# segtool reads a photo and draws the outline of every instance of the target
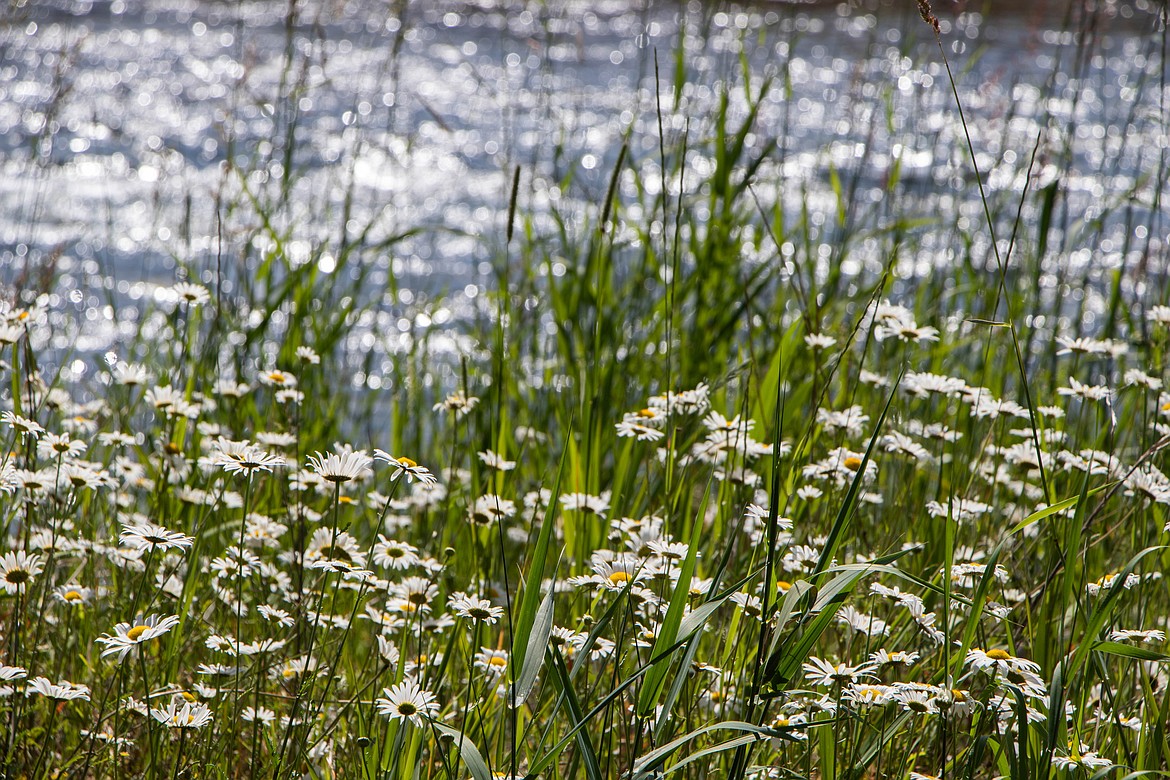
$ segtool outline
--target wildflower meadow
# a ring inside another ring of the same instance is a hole
[[[1170,582],[1169,386],[1170,288],[1167,284],[1165,5],[1144,10],[1143,55],[1116,101],[1157,93],[1117,134],[1083,135],[1055,102],[1065,81],[1054,77],[1035,100],[1051,112],[1032,122],[1021,100],[997,116],[967,90],[954,13],[922,1],[899,10],[919,74],[916,99],[937,108],[935,177],[902,180],[903,140],[926,130],[902,124],[897,78],[876,68],[855,83],[876,140],[842,167],[823,165],[802,185],[771,109],[786,102],[800,71],[790,58],[756,71],[749,53],[766,11],[746,10],[740,52],[718,84],[697,84],[687,73],[688,29],[645,53],[647,91],[611,147],[559,172],[519,158],[498,167],[490,227],[383,224],[346,191],[318,210],[298,207],[298,136],[224,160],[215,186],[186,196],[218,215],[201,244],[166,223],[167,262],[90,289],[67,258],[8,255],[0,297],[0,759],[4,778],[360,778],[364,780],[758,778],[1135,778],[1170,773]],[[296,36],[329,40],[292,1],[281,92],[255,101],[275,129],[329,85],[327,63]],[[457,236],[478,259],[475,278],[414,291],[384,261],[428,233]],[[1052,73],[1093,68],[1092,35],[1118,4],[1074,4]],[[1004,169],[1006,137],[1027,118],[1027,130]],[[89,335],[99,321],[114,335],[95,349]],[[340,158],[377,137],[368,127]],[[1136,159],[1132,176],[1112,166]]]

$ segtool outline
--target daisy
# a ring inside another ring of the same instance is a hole
[[[509,659],[508,653],[503,650],[499,650],[483,647],[479,652],[475,654],[473,662],[474,667],[483,671],[494,677],[501,676],[507,668]]]
[[[22,667],[7,665],[0,662],[0,681],[6,681],[18,679],[24,679],[27,675],[27,670]]]
[[[1164,631],[1155,629],[1151,630],[1121,629],[1111,631],[1110,640],[1115,642],[1136,641],[1148,643],[1159,643],[1164,642],[1166,637]]]
[[[462,418],[473,410],[479,404],[479,397],[467,396],[460,392],[456,392],[448,396],[443,400],[433,406],[433,411],[449,411],[454,412],[457,418]]]
[[[179,623],[179,616],[170,616],[160,619],[156,614],[143,618],[138,618],[132,623],[118,623],[114,629],[114,634],[100,637],[96,641],[107,646],[102,652],[100,656],[117,655],[120,662],[135,647],[167,633]]]
[[[477,453],[479,459],[489,468],[505,472],[513,470],[516,466],[516,461],[510,461],[491,450],[487,450],[482,452]]]
[[[7,323],[0,323],[0,346],[5,346],[15,344],[21,337],[24,333],[24,328],[19,326]]]
[[[76,584],[68,584],[57,588],[54,594],[56,599],[65,604],[73,606],[82,606],[92,601],[94,594],[93,589],[84,587]]]
[[[287,464],[281,456],[272,454],[248,441],[238,442],[220,438],[214,443],[209,462],[213,465],[222,467],[228,473],[245,473],[249,475],[258,470],[271,472],[275,467],[282,467]]]
[[[476,621],[480,621],[489,625],[495,624],[504,614],[504,610],[494,605],[488,600],[462,593],[455,593],[449,599],[448,604],[451,609],[459,617]]]
[[[304,557],[310,568],[327,569],[333,571],[351,571],[357,569],[364,569],[366,565],[365,555],[357,541],[352,535],[344,531],[332,532],[327,528],[322,527],[315,530],[306,549]]]
[[[1051,761],[1054,767],[1063,771],[1074,771],[1082,768],[1091,774],[1095,774],[1097,770],[1113,766],[1113,762],[1088,749],[1086,745],[1074,746],[1070,744],[1070,751],[1068,756],[1054,755]]]
[[[278,403],[296,405],[302,403],[304,399],[304,394],[296,389],[290,388],[286,388],[276,392],[274,398]]]
[[[846,624],[856,631],[871,636],[884,636],[890,632],[885,621],[877,617],[865,614],[859,611],[851,605],[845,605],[836,613],[835,620],[839,623]]]
[[[1078,381],[1075,378],[1069,377],[1069,387],[1061,387],[1057,389],[1057,393],[1062,396],[1076,396],[1086,400],[1104,400],[1108,398],[1110,394],[1108,386],[1083,384]]]
[[[312,365],[319,365],[321,361],[320,355],[312,348],[308,346],[302,346],[297,348],[295,353],[297,358],[303,362]]]
[[[1134,368],[1126,371],[1124,375],[1124,381],[1127,386],[1143,387],[1150,390],[1161,390],[1163,386],[1162,380],[1152,376],[1138,369]]]
[[[419,563],[418,549],[407,543],[395,540],[391,540],[379,534],[379,542],[373,547],[373,564],[395,570],[404,570]]]
[[[88,701],[90,697],[90,690],[88,686],[64,681],[54,684],[44,677],[37,677],[30,681],[26,690],[26,695],[38,694],[45,697],[61,701],[82,699]]]
[[[270,709],[262,707],[257,709],[252,706],[247,706],[241,712],[240,719],[246,722],[259,722],[265,725],[269,725],[276,721],[276,715],[274,711]]]
[[[627,414],[620,423],[615,424],[616,434],[619,438],[634,438],[639,441],[655,442],[664,438],[665,433],[653,427],[637,416]]]
[[[285,432],[257,432],[255,435],[256,440],[261,446],[272,448],[285,448],[293,446],[297,441],[296,435]]]
[[[935,699],[931,696],[929,691],[914,687],[906,686],[898,689],[891,695],[891,699],[900,705],[903,710],[921,715],[937,713],[938,709]]]
[[[170,385],[152,387],[146,391],[145,399],[155,410],[170,414],[178,405],[186,402],[183,392],[174,388]]]
[[[925,398],[931,395],[938,395],[950,397],[955,397],[967,389],[967,383],[959,378],[929,373],[911,372],[906,373],[903,379],[902,386],[902,391],[919,398]]]
[[[151,708],[150,713],[154,719],[170,728],[187,729],[197,729],[212,721],[212,712],[208,706],[201,703],[186,701],[180,698],[174,700],[163,709]]]
[[[289,612],[285,610],[267,605],[259,605],[257,608],[258,613],[266,620],[274,622],[283,627],[292,627],[295,621]]]
[[[284,389],[291,389],[297,387],[297,380],[296,376],[288,372],[275,369],[259,374],[259,381],[263,384],[270,387],[276,387]]]
[[[1013,656],[1008,652],[998,648],[986,651],[979,648],[974,648],[967,653],[966,663],[978,669],[993,673],[1006,674],[1010,672],[1038,672],[1041,667],[1037,664],[1029,660]]]
[[[668,392],[652,397],[648,401],[648,406],[663,412],[674,414],[699,414],[705,412],[709,407],[709,386],[705,383],[701,383],[693,389],[680,392]]]
[[[590,575],[569,578],[568,582],[575,587],[591,586],[598,587],[611,591],[623,591],[632,583],[643,579],[648,575],[639,559],[635,556],[624,556],[615,560],[608,560],[598,559],[595,555],[595,560],[590,563],[594,573]]]
[[[880,649],[870,655],[869,659],[870,663],[876,666],[887,666],[898,665],[911,666],[919,660],[919,654],[915,652],[893,651],[888,651],[884,649]]]
[[[115,384],[123,386],[132,387],[146,384],[151,378],[146,368],[140,364],[133,364],[120,362],[114,366],[112,373],[112,377]]]
[[[372,459],[363,451],[352,451],[339,454],[328,453],[323,455],[318,451],[315,456],[308,456],[309,464],[322,478],[331,483],[338,484],[361,478],[368,473]]]
[[[250,392],[251,388],[248,384],[229,379],[222,379],[217,381],[213,388],[214,393],[225,397],[236,398],[241,398]]]
[[[815,485],[805,485],[798,488],[795,495],[802,500],[806,501],[811,501],[823,496],[823,491]]]
[[[391,586],[392,593],[402,600],[418,609],[429,612],[431,604],[438,595],[438,587],[431,581],[422,577],[406,577],[401,583]]]
[[[9,494],[13,493],[23,486],[28,484],[22,475],[30,473],[22,470],[17,470],[10,464],[4,464],[0,466],[0,493]]]
[[[87,449],[85,442],[73,439],[66,433],[58,434],[48,433],[37,442],[37,453],[42,457],[53,459],[59,458],[70,459],[77,457]]]
[[[1117,573],[1112,573],[1106,575],[1094,582],[1086,584],[1086,591],[1088,595],[1095,596],[1099,594],[1102,590],[1108,590],[1114,587],[1120,575]],[[1122,583],[1122,587],[1126,589],[1132,589],[1141,583],[1141,577],[1135,573],[1130,573]]]
[[[1156,305],[1149,308],[1146,313],[1146,317],[1148,321],[1155,324],[1170,325],[1170,306],[1162,305]]]
[[[25,591],[30,581],[41,573],[42,569],[40,555],[30,555],[22,551],[14,551],[5,554],[0,560],[0,589],[10,595]]]
[[[19,433],[23,440],[31,436],[34,439],[45,433],[45,429],[40,424],[33,420],[17,415],[10,411],[6,411],[0,414],[0,421],[9,424],[9,426]]]
[[[416,479],[427,485],[437,485],[437,478],[425,467],[421,466],[415,461],[408,457],[395,457],[380,449],[375,449],[373,458],[386,462],[396,470],[392,478],[396,479],[404,473],[409,483]]]
[[[836,338],[823,334],[807,334],[804,338],[806,345],[812,349],[817,351],[833,347],[837,342]]]
[[[139,525],[125,526],[120,536],[120,543],[139,551],[154,550],[166,551],[173,549],[186,549],[191,547],[194,538],[177,532],[171,531],[159,525],[148,523]]]
[[[863,707],[884,705],[890,701],[893,690],[890,686],[870,684],[851,684],[843,691],[842,698],[846,701]]]
[[[198,284],[187,282],[182,282],[173,286],[170,291],[176,300],[185,303],[188,307],[193,307],[205,304],[210,301],[210,291],[205,287]]]
[[[805,677],[812,685],[831,686],[837,683],[856,683],[872,676],[871,671],[872,667],[868,664],[852,666],[842,663],[834,664],[816,657],[810,657],[808,663],[802,664],[802,669],[805,673]]]
[[[753,594],[738,592],[729,597],[731,601],[739,606],[747,616],[758,619],[762,617],[763,611],[763,603],[760,597]]]
[[[960,498],[946,504],[936,501],[927,502],[926,508],[929,515],[933,517],[944,518],[950,518],[958,522],[973,520],[993,511],[993,506],[971,499],[964,499]]]
[[[508,519],[514,516],[516,512],[516,502],[491,494],[478,497],[468,510],[469,518],[472,522],[481,525],[490,525],[498,521]]]
[[[594,514],[604,518],[610,507],[608,495],[597,496],[580,493],[570,493],[560,496],[561,504],[566,511],[577,510],[587,514]]]
[[[434,694],[419,687],[415,681],[407,679],[391,688],[383,689],[384,697],[376,698],[375,705],[378,713],[384,715],[393,720],[404,720],[421,727],[426,720],[434,717],[438,710]]]
[[[930,453],[926,448],[908,435],[900,432],[892,432],[881,437],[881,446],[888,452],[902,454],[920,461],[930,460]]]

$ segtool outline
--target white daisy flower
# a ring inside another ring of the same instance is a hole
[[[180,698],[174,700],[163,709],[151,709],[150,714],[154,719],[170,728],[185,729],[197,729],[212,721],[212,712],[207,705],[197,702],[184,701]]]
[[[118,623],[114,629],[114,634],[108,634],[95,640],[107,646],[101,653],[102,657],[116,654],[120,662],[127,654],[137,646],[166,634],[179,623],[179,616],[170,616],[160,619],[156,614],[143,618],[139,618],[132,622]]]
[[[417,726],[423,726],[426,720],[435,717],[438,711],[434,694],[421,688],[414,680],[407,679],[391,688],[382,689],[384,696],[374,700],[377,712],[393,720],[405,720]]]
[[[322,478],[331,483],[338,484],[361,478],[368,474],[372,459],[363,451],[352,451],[339,454],[329,453],[323,455],[319,452],[308,457],[309,464]]]
[[[171,531],[159,525],[148,523],[137,525],[124,526],[120,536],[120,543],[140,551],[153,550],[167,551],[173,549],[189,549],[193,543],[194,538],[178,532]]]
[[[53,683],[44,677],[37,677],[30,681],[26,690],[26,695],[38,694],[47,698],[64,701],[81,699],[90,700],[90,690],[88,686],[64,681]]]

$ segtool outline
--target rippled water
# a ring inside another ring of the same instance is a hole
[[[778,75],[747,144],[758,150],[774,137],[778,146],[758,172],[756,192],[764,200],[781,199],[793,215],[806,203],[820,243],[814,251],[825,265],[832,254],[835,173],[867,223],[961,212],[958,226],[916,234],[899,261],[903,278],[960,261],[967,249],[955,230],[971,229],[975,262],[986,262],[978,193],[945,71],[933,38],[910,3],[870,10],[831,5],[736,7],[699,4],[565,1],[523,4],[312,2],[55,2],[9,14],[0,49],[0,280],[11,282],[49,265],[64,273],[61,288],[88,324],[76,344],[86,351],[115,347],[133,319],[116,304],[150,298],[176,279],[176,257],[208,281],[246,255],[252,266],[278,235],[290,260],[333,272],[343,244],[375,267],[366,288],[384,297],[383,319],[363,324],[372,333],[471,317],[502,235],[512,167],[526,171],[522,208],[536,215],[537,231],[550,231],[553,210],[573,222],[601,199],[618,149],[628,132],[637,176],[622,177],[623,201],[655,196],[659,185],[654,53],[658,54],[668,135],[705,138],[721,93],[730,90],[733,116],[744,116],[745,62],[755,90],[766,73]],[[1164,281],[1165,221],[1153,209],[1164,176],[1166,98],[1157,15],[1144,0],[1061,15],[1062,8],[941,13],[943,37],[992,202],[1010,218],[1038,144],[1031,186],[1038,189],[1059,176],[1066,195],[1046,264],[1092,279],[1153,257],[1155,275],[1126,275],[1127,290]],[[860,275],[881,268],[877,243],[860,239],[847,262],[846,272]],[[695,143],[683,187],[694,193],[714,164]],[[684,41],[686,82],[675,106],[675,49]],[[271,236],[258,228],[256,209],[239,206],[254,197],[274,218]],[[885,207],[894,166],[901,166],[896,215]],[[418,235],[391,244],[390,237],[420,226]]]

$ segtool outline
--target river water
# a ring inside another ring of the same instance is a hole
[[[774,137],[778,146],[758,172],[756,194],[828,226],[838,206],[835,176],[875,223],[894,217],[880,208],[897,165],[900,217],[961,213],[957,226],[976,234],[982,208],[940,49],[912,3],[876,6],[770,4],[746,7],[700,3],[555,0],[491,3],[322,1],[37,1],[6,13],[0,44],[0,281],[33,289],[44,268],[59,273],[55,302],[63,295],[83,326],[62,337],[85,353],[113,349],[132,327],[134,304],[163,298],[179,263],[230,293],[233,275],[217,276],[245,256],[252,265],[279,239],[289,261],[333,273],[344,245],[370,270],[366,287],[384,298],[384,319],[363,324],[371,333],[473,317],[502,235],[512,169],[523,166],[522,210],[533,215],[536,231],[553,232],[553,212],[575,225],[601,200],[623,137],[631,138],[632,173],[621,180],[623,203],[658,193],[658,101],[668,137],[706,138],[721,94],[730,93],[732,118],[745,115],[745,94],[770,74],[777,77],[746,143],[757,150]],[[938,9],[943,41],[989,194],[1000,211],[1012,214],[1031,167],[1033,189],[1061,176],[1063,216],[1045,262],[1094,280],[1118,267],[1165,255],[1165,221],[1152,210],[1164,177],[1167,101],[1158,8],[1141,0],[1080,6],[996,3],[985,14],[947,4]],[[953,233],[924,231],[905,251],[898,273],[908,279],[954,261],[963,248]],[[695,142],[681,188],[695,193],[714,163]],[[846,274],[863,275],[881,266],[863,240],[849,259]],[[827,263],[834,235],[826,226],[813,252]],[[1156,276],[1126,276],[1128,292],[1139,294]],[[685,84],[677,90],[676,50],[684,45]],[[260,204],[273,221],[267,235],[249,204]],[[744,262],[770,262],[770,250]]]

